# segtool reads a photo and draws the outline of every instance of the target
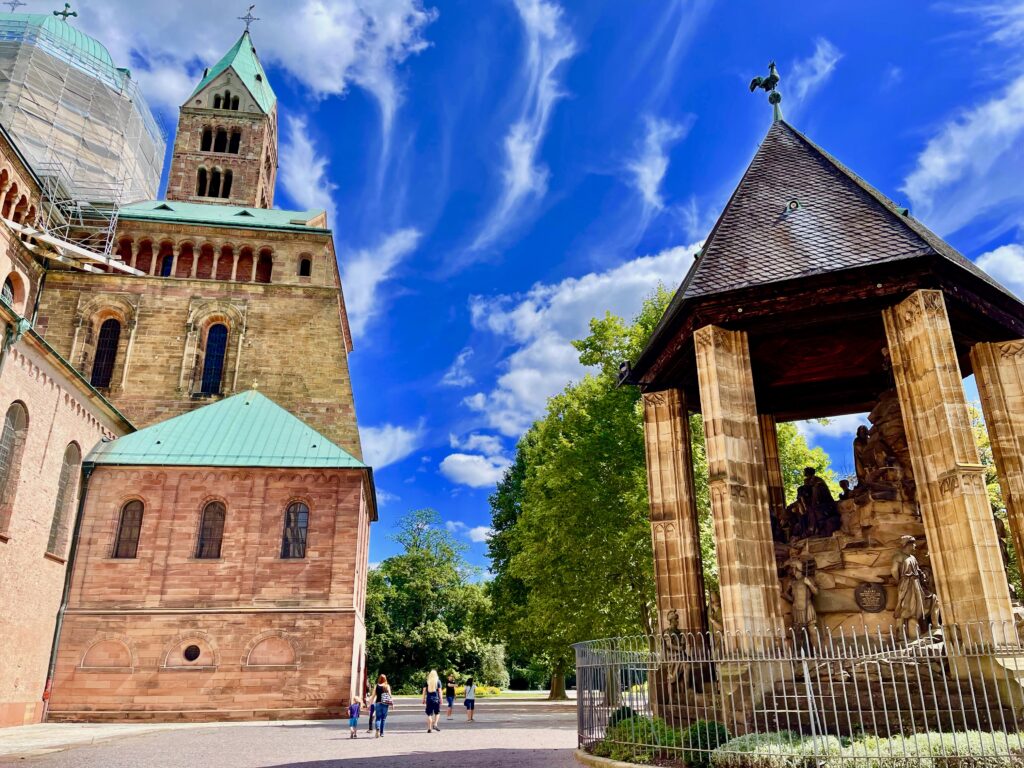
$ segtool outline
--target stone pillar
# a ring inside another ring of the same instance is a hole
[[[182,246],[178,245],[177,247],[172,249],[172,264],[170,273],[170,277],[176,277],[178,261]]]
[[[761,436],[765,459],[766,476],[770,511],[780,521],[786,505],[784,483],[779,455],[777,429],[775,417],[770,414],[760,414],[759,419]]]
[[[712,510],[714,519],[721,591],[723,628],[728,633],[760,636],[780,632],[783,627],[780,602],[780,588],[775,560],[769,515],[769,497],[764,449],[756,405],[747,334],[706,325],[694,334],[701,403],[706,435]]]
[[[984,343],[975,345],[971,352],[971,358],[1004,501],[1006,506],[1010,530],[1018,556],[1024,555],[1024,339],[999,343]]]
[[[233,251],[232,262],[231,281],[234,282],[237,280],[237,272],[239,260],[239,253]]]
[[[954,343],[942,291],[918,290],[903,302],[882,312],[892,364],[928,546],[945,625],[956,624],[972,639],[984,638],[989,632],[988,622],[1005,622],[1013,633],[1011,604],[978,452],[975,444]]]
[[[643,394],[645,443],[659,628],[663,633],[670,630],[668,615],[673,609],[677,612],[679,629],[684,632],[700,632],[706,629],[704,588],[687,408],[681,391],[676,389]]]

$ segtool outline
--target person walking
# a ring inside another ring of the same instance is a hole
[[[438,722],[440,715],[441,689],[441,684],[438,674],[435,670],[431,670],[427,677],[426,684],[422,692],[422,700],[425,707],[427,722],[427,732],[439,731]]]
[[[386,719],[390,708],[393,704],[393,699],[390,686],[385,675],[380,673],[375,687],[374,700],[374,704],[376,717],[376,726],[377,730],[375,739],[384,737]]]
[[[447,706],[446,720],[453,720],[453,708],[456,695],[456,688],[454,676],[449,674],[445,688],[445,695]]]
[[[357,697],[353,697],[348,709],[350,730],[350,739],[354,739],[357,738],[358,721],[360,714],[360,702]]]
[[[464,701],[467,712],[467,722],[474,722],[475,706],[475,686],[473,678],[469,678],[466,682],[464,696]]]
[[[369,697],[368,712],[368,724],[367,733],[375,732],[375,718],[376,714],[375,699],[375,694]],[[364,698],[364,704],[367,702]]]

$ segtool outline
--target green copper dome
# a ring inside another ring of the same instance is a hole
[[[4,21],[10,23],[24,23],[26,27],[34,27],[43,30],[58,41],[69,53],[77,54],[92,60],[98,64],[108,66],[112,71],[117,69],[109,52],[104,45],[94,38],[82,32],[62,19],[51,14],[8,14]]]

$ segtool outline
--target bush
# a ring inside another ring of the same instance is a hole
[[[624,705],[613,711],[609,717],[607,725],[611,727],[628,718],[632,718],[636,716],[635,712],[631,707]]]
[[[825,766],[839,766],[840,762],[855,757],[859,768],[1001,768],[1024,765],[1024,754],[1020,749],[1022,734],[986,733],[967,731],[954,734],[926,733],[886,738],[862,737],[843,750],[841,759],[826,761]]]
[[[650,764],[656,759],[676,756],[681,745],[682,733],[678,730],[670,727],[660,718],[643,717],[634,715],[621,720],[607,729],[605,739],[595,744],[592,750],[595,755],[631,763]]]
[[[750,734],[734,738],[720,745],[711,755],[710,764],[716,768],[808,768],[829,763],[829,758],[839,757],[842,752],[842,745],[837,738],[829,736],[807,737],[787,731],[765,734]],[[859,764],[857,768],[868,768]]]
[[[1022,734],[963,732],[952,734],[927,733],[886,738],[863,736],[845,744],[833,736],[810,737],[784,731],[770,734],[751,734],[731,739],[711,753],[711,765],[717,768],[848,768],[851,764],[861,768],[1005,768],[1009,766],[1024,766],[1024,753],[1017,747],[1021,742]]]
[[[713,721],[698,720],[683,732],[681,742],[683,749],[682,757],[685,763],[692,768],[708,768],[711,764],[711,751],[727,741],[729,737],[727,729],[720,723]]]
[[[476,687],[476,698],[484,698],[497,696],[501,694],[502,690],[503,689],[493,686],[478,684]],[[456,698],[464,698],[465,692],[465,685],[460,685],[456,687]]]

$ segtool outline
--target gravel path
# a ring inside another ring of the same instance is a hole
[[[385,738],[376,739],[366,732],[366,717],[362,718],[359,739],[349,740],[347,721],[286,722],[171,729],[120,738],[90,746],[78,746],[56,753],[18,759],[0,758],[0,766],[25,766],[55,768],[162,768],[215,765],[219,768],[328,768],[357,765],[366,768],[445,766],[503,768],[562,768],[574,765],[575,715],[569,707],[527,702],[495,702],[480,706],[475,723],[466,723],[463,709],[452,722],[441,719],[441,732],[427,733],[420,705],[402,702],[388,718]]]

